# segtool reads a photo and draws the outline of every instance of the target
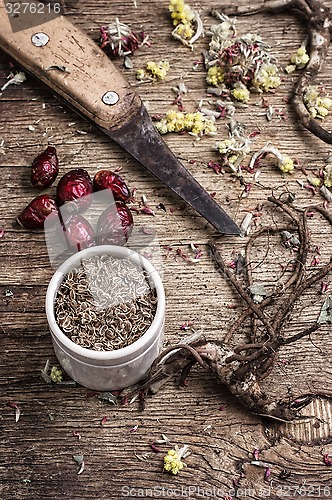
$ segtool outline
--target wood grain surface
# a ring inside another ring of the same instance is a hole
[[[155,229],[162,256],[162,273],[167,299],[165,345],[178,342],[188,333],[180,329],[185,321],[210,339],[221,340],[241,311],[239,299],[216,267],[207,246],[208,239],[217,235],[211,226],[103,134],[60,102],[29,76],[23,84],[9,86],[0,96],[0,225],[5,231],[1,238],[0,317],[0,500],[32,500],[144,498],[205,498],[238,499],[332,498],[332,468],[324,463],[323,455],[332,452],[332,427],[330,403],[326,397],[316,398],[304,412],[305,419],[297,424],[271,423],[243,408],[215,379],[198,368],[193,369],[185,388],[171,382],[147,400],[143,411],[137,404],[114,406],[88,395],[88,390],[78,385],[47,384],[40,375],[47,360],[57,365],[45,314],[44,303],[47,285],[54,271],[50,265],[43,232],[30,232],[18,226],[14,219],[36,194],[29,181],[31,161],[49,144],[57,147],[61,175],[73,168],[83,167],[92,175],[100,168],[119,168],[131,189],[135,188],[137,200],[145,196],[156,216],[133,213],[136,226],[149,225]],[[242,197],[243,187],[229,172],[218,176],[208,166],[209,161],[218,161],[215,142],[227,138],[227,119],[218,120],[218,137],[204,137],[198,142],[189,135],[168,134],[164,139],[190,171],[240,225],[247,211],[262,207],[257,226],[283,219],[267,201],[269,193],[294,192],[298,207],[324,203],[323,197],[299,186],[327,164],[331,148],[309,134],[299,123],[288,100],[298,74],[282,74],[282,86],[267,96],[269,103],[284,112],[284,119],[275,114],[268,122],[258,96],[253,96],[248,107],[237,111],[236,119],[245,125],[248,133],[261,131],[253,140],[252,151],[257,151],[269,142],[298,161],[308,174],[299,168],[290,176],[283,177],[272,162],[264,162],[258,182],[248,173],[245,178],[253,184],[248,197]],[[209,37],[201,38],[192,51],[173,39],[167,1],[157,0],[88,1],[80,0],[68,18],[97,41],[100,27],[118,18],[136,30],[143,29],[149,36],[150,45],[142,46],[132,58],[133,69],[124,69],[121,59],[114,62],[141,97],[151,114],[161,114],[172,107],[175,95],[172,88],[182,81],[189,90],[183,100],[186,110],[193,111],[206,95],[205,71],[201,53],[208,48]],[[326,325],[310,337],[283,348],[273,372],[263,383],[271,399],[293,398],[303,394],[332,395],[332,345],[330,326]],[[282,69],[305,38],[305,26],[301,19],[289,13],[276,16],[258,15],[237,20],[238,33],[256,32],[270,44]],[[294,333],[314,322],[324,299],[315,288],[302,297],[287,325],[287,332]],[[135,72],[149,60],[169,59],[171,68],[165,81],[143,84],[136,81]],[[186,459],[187,467],[174,477],[163,472],[163,456],[171,447],[189,444],[191,455]],[[318,215],[309,222],[313,244],[321,247],[321,260],[327,262],[331,254],[331,230]],[[211,8],[222,8],[222,0],[203,0],[190,2],[200,12],[206,28],[217,21],[209,15]],[[262,271],[271,277],[277,274],[282,260],[273,244]],[[330,53],[318,81],[332,97],[331,69],[332,57]],[[178,249],[190,256],[192,242],[204,250],[201,261],[192,265],[176,254]],[[247,240],[228,237],[222,242],[229,260]],[[10,68],[10,59],[0,54],[0,87],[6,83]],[[171,443],[158,445],[162,453],[155,453],[150,447],[164,433]],[[73,455],[84,455],[85,469],[80,475]],[[256,248],[257,262],[265,256],[267,242]],[[259,449],[260,466],[252,464],[254,449]],[[15,411],[9,403],[17,404],[21,411],[20,419],[15,423]],[[240,330],[230,342],[236,344],[244,335]],[[332,130],[332,117],[326,117],[325,127]],[[267,467],[271,470],[270,478],[264,478]],[[161,203],[166,207],[166,212],[156,207]]]

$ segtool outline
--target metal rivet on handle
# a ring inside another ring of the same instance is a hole
[[[105,93],[102,98],[103,103],[107,105],[113,105],[117,103],[119,99],[119,95],[115,92],[113,91],[109,91]]]
[[[42,47],[46,45],[50,39],[48,35],[42,32],[38,32],[40,33],[35,33],[31,38],[32,43],[37,47]]]

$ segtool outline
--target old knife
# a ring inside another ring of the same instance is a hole
[[[16,22],[22,21],[22,28],[13,32],[9,16],[7,4],[0,0],[0,48],[18,63],[23,68],[38,79],[79,113],[93,122],[107,135],[123,148],[206,219],[221,233],[239,235],[241,231],[236,224],[227,214],[211,197],[174,155],[155,129],[141,100],[109,59],[95,42],[63,16],[57,16],[50,20],[43,12],[35,13],[34,22],[27,28],[23,12],[18,12]],[[37,14],[39,24],[35,26]],[[33,2],[27,2],[30,6]]]

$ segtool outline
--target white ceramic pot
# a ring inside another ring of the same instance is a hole
[[[46,297],[46,314],[52,336],[53,344],[56,355],[61,365],[71,378],[85,387],[99,391],[119,390],[134,384],[143,379],[162,347],[165,312],[165,295],[163,285],[159,274],[150,262],[140,254],[125,247],[106,245],[102,245],[83,250],[68,258],[58,269],[53,276],[49,284]],[[108,351],[98,351],[82,347],[74,343],[59,327],[55,319],[54,302],[57,292],[66,274],[72,269],[80,266],[81,260],[102,254],[106,254],[118,258],[126,258],[146,270],[151,288],[155,290],[157,298],[157,307],[154,319],[147,331],[136,341],[130,345],[116,350]]]

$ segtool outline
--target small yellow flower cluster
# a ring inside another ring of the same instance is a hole
[[[315,118],[323,118],[327,116],[329,112],[329,110],[332,106],[332,99],[322,96],[316,86],[308,86],[305,90],[303,97],[303,101],[310,114]]]
[[[238,82],[234,85],[234,89],[231,91],[231,95],[238,101],[242,101],[240,102],[246,103],[249,101],[250,97],[250,92],[244,84],[240,82]]]
[[[329,188],[332,187],[332,164],[327,164],[329,165],[326,165],[323,172],[324,178],[324,185]]]
[[[297,69],[301,69],[305,67],[309,61],[310,59],[305,46],[301,46],[297,51],[291,58],[291,63],[295,65]]]
[[[211,66],[208,70],[208,73],[206,78],[207,82],[208,83],[214,86],[217,86],[224,81],[224,74],[221,68],[216,65],[213,65],[215,66]]]
[[[306,49],[306,40],[299,48],[296,53],[292,56],[290,60],[292,64],[289,65],[285,67],[285,71],[289,74],[294,72],[294,71],[298,69],[302,69],[306,66],[310,59],[310,57],[307,52]]]
[[[187,465],[181,460],[188,452],[188,446],[183,446],[180,450],[176,445],[175,449],[170,449],[164,457],[164,470],[171,473],[175,475]]]
[[[264,63],[260,68],[256,74],[253,80],[252,84],[256,91],[261,92],[267,92],[275,88],[279,87],[281,83],[281,79],[277,75],[278,69],[276,65],[271,63]]]
[[[195,18],[195,15],[190,6],[183,1],[185,0],[170,0],[169,9],[171,16],[173,20],[173,25],[177,27],[177,34],[183,39],[187,40],[191,39],[194,35],[194,31],[193,22]]]
[[[279,159],[278,157],[278,166],[280,170],[284,173],[290,173],[294,171],[294,161],[287,155],[282,155],[282,159]]]
[[[145,70],[141,69],[137,70],[136,75],[136,80],[143,80],[147,78],[152,78],[156,80],[164,80],[168,72],[170,65],[168,61],[167,60],[156,62],[152,61],[148,61],[146,65]]]
[[[53,366],[50,373],[50,377],[53,382],[58,383],[62,381],[63,377],[63,373],[61,369],[60,369],[55,366]]]
[[[215,135],[217,130],[213,119],[205,117],[201,112],[189,113],[184,113],[179,111],[171,110],[166,113],[166,117],[155,123],[155,126],[159,133],[164,134],[168,132],[181,132],[186,131],[198,136],[199,135]]]
[[[321,186],[321,182],[322,183],[320,178],[318,177],[310,177],[309,176],[308,181],[312,186],[317,187]]]

